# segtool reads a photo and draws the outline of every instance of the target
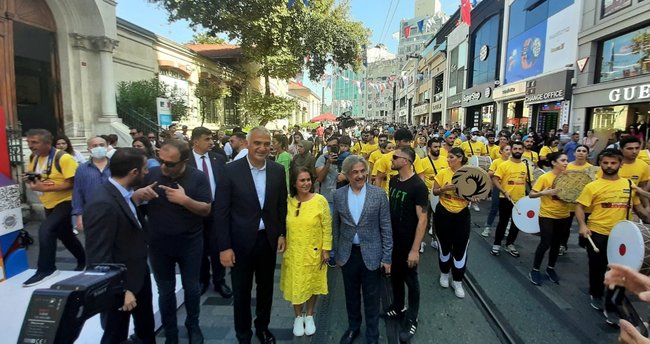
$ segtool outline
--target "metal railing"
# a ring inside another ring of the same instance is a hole
[[[136,128],[143,131],[145,134],[149,132],[159,133],[163,130],[158,124],[146,116],[132,109],[127,108],[118,105],[117,108],[118,116],[122,119],[123,123],[131,128]]]

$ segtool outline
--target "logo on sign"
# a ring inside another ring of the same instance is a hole
[[[489,48],[487,45],[483,45],[480,49],[479,55],[480,61],[485,61],[487,58],[489,54]]]
[[[628,101],[650,99],[650,84],[620,88],[612,89],[609,94],[609,98],[610,102],[616,103],[622,100]]]
[[[463,96],[462,102],[470,102],[479,100],[481,97],[481,93],[479,92],[474,92],[474,93],[467,95]]]
[[[484,94],[483,94],[485,98],[490,98],[492,94],[492,89],[489,87],[488,87],[484,90]]]

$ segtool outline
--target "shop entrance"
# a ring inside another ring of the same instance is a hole
[[[556,103],[551,103],[536,105],[538,111],[534,111],[536,117],[533,121],[536,125],[536,131],[539,133],[546,133],[553,129],[558,130],[558,121],[560,113],[562,109],[560,101]]]

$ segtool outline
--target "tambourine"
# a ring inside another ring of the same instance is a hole
[[[465,165],[458,169],[454,174],[452,178],[452,183],[457,187],[457,194],[470,202],[472,198],[477,197],[480,199],[485,199],[490,196],[492,189],[492,183],[490,178],[486,171],[479,167],[469,166]]]

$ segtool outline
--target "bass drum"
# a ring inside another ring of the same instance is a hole
[[[609,262],[627,266],[645,275],[650,275],[650,229],[643,224],[638,223],[626,220],[624,220],[617,223],[613,228],[609,236],[607,248],[607,256]]]
[[[512,210],[512,218],[514,223],[520,231],[531,234],[540,233],[539,220],[539,214],[541,203],[541,198],[530,199],[529,195],[518,200]],[[502,199],[500,201],[507,201],[509,200]]]

